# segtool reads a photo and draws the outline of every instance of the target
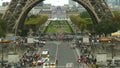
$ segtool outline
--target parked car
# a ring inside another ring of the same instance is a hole
[[[37,65],[36,61],[33,61],[32,64],[32,66],[36,66]]]
[[[40,40],[39,43],[41,45],[45,45],[46,41],[45,43],[45,40]]]
[[[42,59],[37,61],[37,65],[41,65],[47,61],[47,58],[42,58]]]
[[[50,62],[50,67],[48,68],[56,68],[56,63],[54,62]]]
[[[46,63],[43,64],[43,68],[50,68],[50,64],[46,62]]]

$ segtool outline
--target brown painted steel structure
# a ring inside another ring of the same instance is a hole
[[[7,31],[11,33],[15,33],[15,34],[21,30],[23,26],[25,19],[28,13],[34,6],[43,1],[45,0],[12,0],[7,9],[5,13],[2,18],[3,19],[7,20]],[[88,11],[91,16],[92,20],[93,18],[94,24],[98,24],[98,22],[104,19],[108,19],[112,17],[113,17],[113,15],[106,2],[106,0],[72,0],[80,4]]]

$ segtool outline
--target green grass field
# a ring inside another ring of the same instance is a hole
[[[74,31],[72,31],[70,26],[69,26],[67,21],[51,21],[49,25],[46,29],[44,33],[46,34],[49,33],[72,33]]]

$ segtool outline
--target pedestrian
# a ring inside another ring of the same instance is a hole
[[[97,60],[96,61],[96,57],[93,62],[93,64],[96,64]]]
[[[23,61],[21,65],[24,66],[25,64]]]
[[[58,64],[58,60],[60,59],[56,58],[55,60],[56,64]]]
[[[77,59],[77,63],[78,61],[80,64],[81,60],[81,57],[78,57]]]

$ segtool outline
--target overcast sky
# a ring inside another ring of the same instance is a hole
[[[47,3],[51,3],[51,4],[56,6],[57,5],[61,5],[59,6],[66,4],[68,4],[68,0],[46,0],[43,2]],[[10,2],[10,0],[0,0],[0,4],[1,6],[2,2]]]

